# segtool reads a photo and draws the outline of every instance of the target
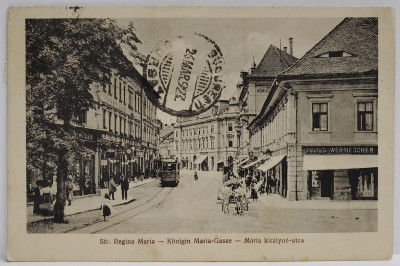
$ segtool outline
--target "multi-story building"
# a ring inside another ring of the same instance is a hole
[[[83,168],[85,172],[89,171],[89,176],[95,176],[95,183],[99,185],[103,175],[104,176],[124,174],[129,177],[133,177],[144,174],[147,168],[150,171],[154,170],[154,163],[157,152],[157,146],[159,130],[159,126],[156,115],[156,108],[149,100],[144,90],[148,87],[150,93],[152,91],[147,82],[138,72],[134,72],[132,77],[124,78],[118,75],[116,71],[113,71],[108,83],[92,83],[92,92],[97,103],[97,108],[88,110],[85,120],[84,127],[88,129],[93,129],[97,131],[97,142],[96,155],[88,162],[83,161]],[[92,168],[86,166],[92,164]]]
[[[240,104],[240,117],[238,117],[238,126],[237,130],[241,137],[238,155],[239,158],[244,158],[249,156],[249,152],[256,156],[259,152],[259,147],[252,146],[251,151],[249,148],[249,135],[247,127],[261,110],[264,103],[274,81],[278,74],[290,67],[297,59],[293,55],[293,38],[289,38],[290,50],[288,54],[286,45],[282,50],[271,44],[258,65],[253,62],[250,73],[246,72],[241,73],[242,82],[238,83],[238,100]]]
[[[178,118],[177,123],[174,127],[174,134],[176,155],[180,163],[182,169],[199,170],[216,170],[220,169],[225,165],[231,165],[238,150],[240,138],[235,129],[237,126],[237,118],[239,115],[239,102],[234,96],[229,100],[220,100],[209,110],[195,117],[186,118],[182,117]]]
[[[346,18],[290,68],[279,75],[271,87],[260,113],[249,125],[251,147],[260,148],[262,157],[267,161],[257,169],[269,176],[278,178],[279,193],[290,200],[319,199],[349,200],[356,199],[377,199],[378,178],[377,153],[378,123],[377,119],[378,75],[378,26],[376,18]]]
[[[147,168],[150,171],[154,170],[158,150],[157,146],[159,131],[159,125],[156,115],[156,108],[148,99],[144,90],[148,87],[150,94],[154,91],[143,77],[136,70],[131,72],[131,77],[120,77],[116,71],[111,71],[111,76],[106,75],[102,80],[91,84],[90,90],[95,102],[94,108],[90,109],[83,115],[77,118],[79,125],[75,125],[79,130],[78,138],[82,144],[89,152],[84,155],[78,155],[74,171],[76,187],[79,187],[82,194],[96,193],[96,189],[104,185],[103,181],[114,175],[118,176],[122,174],[131,178],[144,174]],[[31,183],[44,177],[39,169],[35,171],[31,171],[28,178]],[[62,121],[56,118],[55,123],[62,123]]]
[[[159,150],[159,154],[161,159],[175,159],[176,153],[175,155],[175,150],[174,129],[174,124],[170,125],[164,124],[166,125],[162,125],[160,132]]]

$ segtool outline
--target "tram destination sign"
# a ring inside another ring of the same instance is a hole
[[[324,154],[328,155],[341,154],[346,154],[359,155],[366,154],[364,155],[378,154],[378,146],[303,146],[303,150],[304,154],[320,154],[318,155]]]

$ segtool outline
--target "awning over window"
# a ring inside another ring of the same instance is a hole
[[[195,164],[200,164],[209,156],[205,155],[201,155],[199,158],[198,157],[194,163]]]
[[[257,169],[265,172],[266,171],[274,167],[283,160],[286,156],[287,155],[278,155],[280,156],[276,156],[269,158],[269,160],[259,167]]]
[[[323,170],[344,169],[367,168],[378,167],[378,155],[305,155],[303,163],[303,170]]]
[[[243,165],[245,163],[250,159],[248,158],[246,158],[246,159],[239,163],[237,166]]]
[[[244,168],[245,169],[255,165],[263,160],[264,159],[259,159],[246,165],[241,168]]]

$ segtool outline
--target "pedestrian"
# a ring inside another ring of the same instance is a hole
[[[55,174],[53,177],[53,180],[50,191],[51,191],[51,197],[53,202],[56,201],[57,187],[57,177]]]
[[[260,188],[260,193],[261,195],[265,193],[266,179],[264,175],[262,178],[262,184]]]
[[[249,173],[246,177],[245,183],[246,181],[246,187],[250,187],[251,185],[252,179],[250,174]]]
[[[222,198],[222,211],[225,213],[229,212],[228,211],[229,202],[229,198],[232,194],[232,189],[229,187],[225,185],[221,190]]]
[[[127,178],[123,175],[121,177],[122,179],[121,184],[122,200],[127,200],[127,192],[129,188],[129,182]]]
[[[158,167],[157,172],[157,177],[160,178],[161,178],[161,171]]]
[[[110,196],[109,194],[110,200],[112,197],[112,200],[115,200],[114,195],[115,191],[117,191],[117,186],[114,179],[116,178],[112,178],[110,181],[109,186],[109,190]]]
[[[114,210],[111,203],[110,202],[110,197],[107,192],[105,194],[102,201],[101,208],[102,214],[104,221],[106,221],[106,217],[110,216],[114,211]]]
[[[260,173],[258,170],[255,175],[257,180],[258,183],[260,180]]]
[[[254,178],[251,183],[251,199],[252,197],[253,201],[257,201],[258,197],[257,191],[256,188],[256,184],[257,182],[255,178]]]
[[[73,180],[72,175],[69,175],[68,178],[66,185],[66,193],[68,206],[70,206],[72,204],[73,196],[73,188],[74,188],[72,180]]]
[[[276,194],[277,182],[277,180],[275,176],[274,176],[272,180],[273,193]]]
[[[36,183],[36,187],[34,189],[34,202],[33,213],[36,214],[40,214],[40,205],[42,198],[42,180],[37,180]]]
[[[243,208],[245,204],[246,208],[244,209],[248,210],[248,202],[246,190],[243,185],[243,184],[240,183],[235,191],[236,192],[238,196],[238,200],[242,201],[241,202],[242,208]]]
[[[109,175],[108,171],[104,171],[103,174],[103,176],[104,188],[108,188],[109,182]]]

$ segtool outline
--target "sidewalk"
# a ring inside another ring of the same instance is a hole
[[[268,207],[272,208],[295,209],[372,209],[378,209],[378,202],[375,200],[353,200],[349,201],[341,200],[343,201],[335,200],[310,200],[290,201],[278,194],[272,194],[268,195],[264,194],[259,196],[258,200],[265,204]]]
[[[100,189],[101,194],[96,195],[88,197],[81,197],[83,198],[78,197],[73,200],[71,206],[65,206],[65,216],[84,212],[99,209],[101,204],[101,198],[109,189]],[[27,207],[27,223],[38,221],[42,220],[50,216],[45,216],[33,214],[33,204],[28,204]],[[152,182],[159,181],[159,179],[150,178],[140,181],[130,182],[129,187],[132,188],[136,187]],[[116,193],[116,200],[111,200],[112,206],[116,206],[120,205],[127,204],[135,200],[136,199],[125,200],[121,200],[120,193]],[[120,186],[118,186],[118,192],[120,192]]]

